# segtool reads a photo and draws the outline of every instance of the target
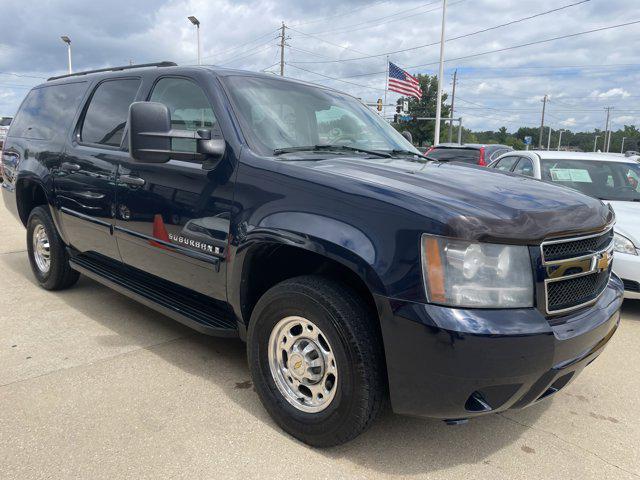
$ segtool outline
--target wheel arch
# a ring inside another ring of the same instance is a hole
[[[39,179],[31,177],[24,177],[17,180],[15,189],[16,195],[16,199],[19,217],[24,226],[26,226],[30,213],[37,206],[44,205],[51,206],[51,200],[43,184]]]
[[[264,230],[253,233],[254,239],[245,243],[238,251],[229,280],[229,298],[239,318],[247,326],[256,302],[272,286],[287,279],[302,275],[315,274],[326,276],[347,285],[361,295],[377,319],[378,317],[373,294],[383,294],[385,290],[381,280],[369,263],[355,252],[325,240],[283,231]]]

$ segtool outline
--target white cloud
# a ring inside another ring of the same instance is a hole
[[[576,125],[577,125],[577,123],[576,118],[572,117],[571,117],[559,122],[560,124],[561,125],[565,127],[572,127]]]
[[[590,97],[595,98],[599,98],[606,99],[615,97],[619,97],[623,98],[628,97],[632,94],[622,88],[616,87],[618,88],[612,88],[606,91],[602,92],[595,90],[591,92]]]

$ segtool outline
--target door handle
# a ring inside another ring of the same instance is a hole
[[[74,171],[78,171],[82,168],[79,164],[67,162],[63,162],[61,165],[62,170],[71,172]]]
[[[140,177],[127,175],[120,175],[119,177],[119,181],[124,184],[134,186],[142,186],[146,183],[144,179]]]

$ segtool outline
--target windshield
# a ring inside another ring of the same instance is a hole
[[[371,111],[355,98],[329,90],[306,85],[265,78],[234,76],[225,79],[245,132],[263,153],[270,154],[277,150],[299,147],[324,146],[349,147],[356,149],[380,151],[384,152],[403,151],[420,154],[405,138],[379,116]],[[342,151],[336,148],[335,154]]]
[[[583,160],[541,160],[541,174],[544,181],[565,185],[602,200],[633,201],[640,201],[640,164],[636,163]]]

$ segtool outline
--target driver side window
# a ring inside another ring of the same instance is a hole
[[[195,83],[187,79],[167,77],[159,80],[156,84],[149,100],[165,104],[169,109],[171,117],[171,129],[195,131],[201,129],[217,130],[217,122],[212,108],[203,90]],[[197,146],[197,141],[193,139],[174,139],[172,141],[172,150],[187,152],[196,152]]]

